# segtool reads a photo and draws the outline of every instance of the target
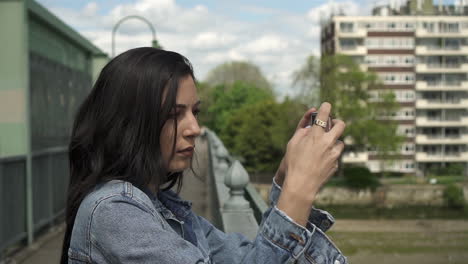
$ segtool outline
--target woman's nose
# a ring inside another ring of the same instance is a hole
[[[187,129],[184,130],[184,136],[191,137],[198,137],[201,133],[201,129],[198,123],[198,121],[196,117],[195,116],[191,116]]]

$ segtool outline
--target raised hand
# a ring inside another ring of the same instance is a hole
[[[283,184],[285,176],[287,173],[288,168],[287,159],[287,151],[285,155],[283,158],[277,171],[275,175],[275,182],[279,184],[280,186]],[[296,133],[299,129],[307,127],[309,125],[312,113],[317,111],[315,107],[312,107],[304,114],[302,118],[299,122],[296,128]]]
[[[298,223],[304,226],[307,222],[307,218],[316,195],[321,187],[336,171],[338,167],[338,159],[344,148],[344,143],[337,140],[342,134],[345,128],[345,122],[334,118],[332,128],[329,132],[325,132],[325,129],[317,125],[306,128],[299,126],[294,135],[288,143],[286,156],[287,174],[284,180],[283,187],[278,203],[278,208],[286,213]],[[329,103],[325,102],[320,107],[316,118],[326,121],[330,115],[331,107]]]

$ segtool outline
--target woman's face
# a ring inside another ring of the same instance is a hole
[[[176,108],[171,111],[171,118],[167,120],[162,129],[161,133],[160,142],[163,159],[169,172],[180,172],[190,167],[192,157],[194,153],[195,143],[195,138],[200,135],[200,128],[198,124],[197,117],[199,110],[199,106],[200,102],[198,98],[195,84],[193,79],[190,75],[180,80],[176,100]],[[176,139],[175,152],[173,157],[171,158],[174,137],[175,135]],[[174,135],[174,119],[177,119],[177,134]]]

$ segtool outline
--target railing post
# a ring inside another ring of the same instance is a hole
[[[251,210],[250,205],[244,197],[244,190],[249,182],[249,175],[237,159],[232,165],[225,177],[225,182],[226,186],[230,189],[230,196],[223,206],[223,209],[226,211]]]
[[[259,224],[249,201],[244,198],[257,194],[257,198],[260,197],[254,188],[248,188],[249,184],[249,175],[240,162],[232,158],[220,139],[216,135],[215,133],[206,128],[204,128],[208,141],[210,159],[210,169],[214,183],[214,198],[216,206],[214,215],[216,219],[220,223],[219,228],[225,232],[235,232],[244,234],[248,239],[254,239],[258,230]],[[266,210],[264,204],[260,204],[256,207]],[[246,194],[246,189],[249,189]]]
[[[222,210],[223,228],[225,232],[235,232],[242,233],[247,237],[252,240],[255,238],[258,230],[258,223],[248,201],[244,197],[244,190],[249,182],[249,178],[248,174],[238,160],[234,162],[225,176],[225,186],[230,189],[229,195],[223,205]]]

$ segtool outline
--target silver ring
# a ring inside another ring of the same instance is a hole
[[[325,122],[317,118],[314,120],[314,124],[319,126],[325,129],[327,128],[327,122]]]

